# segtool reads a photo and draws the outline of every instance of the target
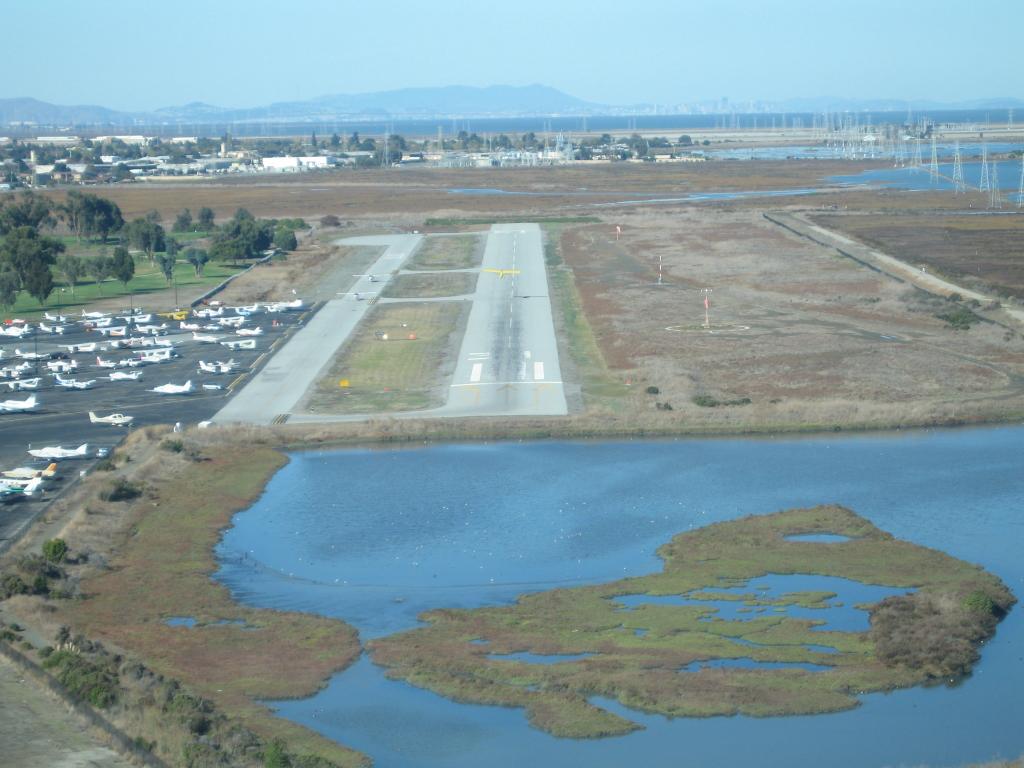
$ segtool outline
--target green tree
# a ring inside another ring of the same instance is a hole
[[[128,224],[125,228],[129,243],[134,247],[144,252],[148,260],[152,262],[155,251],[165,251],[165,236],[162,226],[149,218],[137,218]]]
[[[43,226],[52,227],[55,223],[53,215],[54,205],[50,200],[30,190],[26,190],[16,197],[11,197],[0,204],[0,235],[5,235],[15,229],[22,227],[29,227],[37,229]]]
[[[174,238],[168,237],[165,242],[165,251],[167,255],[176,257],[181,248],[180,243]]]
[[[84,275],[86,265],[80,258],[71,254],[63,253],[56,259],[55,266],[57,271],[60,275],[65,283],[71,291],[73,298],[75,294],[75,288],[79,279]]]
[[[198,227],[200,231],[207,232],[211,231],[214,227],[215,216],[213,210],[204,206],[198,211]]]
[[[210,252],[211,257],[220,261],[230,261],[234,263],[240,260],[251,259],[270,247],[273,241],[273,223],[268,221],[258,221],[243,209],[239,209],[234,218],[222,227],[214,237]]]
[[[132,280],[135,272],[135,263],[133,258],[126,248],[119,246],[114,249],[111,261],[111,274],[127,288],[128,283]]]
[[[273,245],[277,248],[284,251],[294,251],[297,247],[297,239],[293,230],[283,228],[279,228],[274,232]]]
[[[67,555],[68,549],[67,543],[61,538],[46,540],[42,545],[42,554],[47,561],[53,563],[59,563],[64,561]]]
[[[264,768],[288,768],[292,765],[280,740],[273,740],[266,748],[264,752]]]
[[[190,248],[185,253],[186,260],[193,266],[197,277],[203,276],[202,275],[205,264],[209,261],[210,257],[208,253],[204,250],[194,248]]]
[[[49,265],[38,261],[32,264],[23,280],[24,289],[43,306],[54,288],[53,275]]]
[[[172,227],[172,231],[180,233],[193,231],[193,221],[191,213],[189,209],[185,208],[182,212],[178,214]]]
[[[119,230],[123,227],[124,221],[121,210],[117,204],[105,198],[97,197],[93,205],[92,218],[90,229],[92,234],[99,235],[105,244],[110,234]]]
[[[88,273],[92,276],[96,283],[99,292],[102,297],[102,283],[112,275],[112,261],[111,257],[105,254],[99,254],[89,260],[86,266]]]
[[[330,139],[330,146],[333,148],[338,148],[341,142],[340,136],[337,133],[333,133]]]
[[[7,311],[13,308],[16,301],[19,290],[20,284],[17,274],[9,267],[0,269],[0,307],[2,307]]]
[[[59,205],[57,209],[60,216],[67,224],[80,243],[83,235],[87,234],[88,222],[93,218],[91,211],[96,196],[71,189],[68,193],[64,203]]]
[[[175,256],[166,253],[156,256],[157,263],[168,285],[171,284],[173,277],[173,272],[176,261]]]
[[[40,235],[36,229],[30,226],[21,226],[8,232],[0,247],[0,263],[7,264],[17,275],[21,286],[27,288],[26,281],[30,272],[35,271],[37,266],[42,266],[48,272],[51,265],[55,264],[56,256],[64,251],[64,245],[56,239]]]

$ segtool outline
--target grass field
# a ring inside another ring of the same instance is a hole
[[[137,258],[135,277],[125,286],[111,278],[99,285],[90,279],[81,280],[76,284],[74,294],[55,277],[56,287],[44,307],[23,291],[14,305],[4,316],[35,320],[41,318],[44,312],[74,313],[100,302],[113,306],[128,308],[130,302],[160,312],[174,307],[174,287],[166,281],[158,266]],[[180,260],[175,266],[173,283],[177,285],[179,306],[186,305],[197,296],[245,268],[246,265],[235,267],[225,264],[211,262],[205,265],[203,276],[197,277],[191,264]],[[147,298],[160,294],[160,306],[154,306]]]
[[[438,270],[461,269],[477,267],[481,264],[483,241],[479,234],[466,234],[457,236],[428,236],[413,256],[406,268],[413,270]]]
[[[383,298],[435,298],[457,296],[474,293],[478,273],[456,272],[439,272],[429,274],[411,274],[399,275],[391,280],[382,293]]]
[[[445,378],[442,373],[455,335],[464,324],[469,310],[469,302],[436,302],[428,303],[377,304],[360,325],[355,335],[339,352],[328,368],[327,374],[317,383],[306,404],[307,410],[331,413],[367,413],[418,410],[441,404]],[[341,380],[348,381],[349,387],[338,386]]]
[[[887,690],[967,674],[978,658],[977,645],[989,637],[1015,599],[999,579],[964,561],[894,538],[843,507],[826,506],[739,519],[680,534],[657,551],[664,562],[663,572],[594,586],[553,590],[521,596],[515,605],[468,610],[442,609],[420,615],[429,626],[370,641],[374,661],[387,667],[389,675],[463,702],[524,707],[532,725],[561,737],[586,738],[626,733],[641,726],[590,703],[594,695],[614,698],[627,707],[668,716],[779,715],[823,713],[856,707],[858,693]],[[741,584],[769,573],[829,575],[866,583],[918,589],[910,595],[889,598],[871,607],[874,619],[870,633],[814,629],[815,622],[781,615],[786,605],[823,608],[835,595],[827,592],[797,592],[759,599],[753,591],[729,596],[715,590]],[[815,663],[826,670],[727,668],[681,671],[694,662],[744,658],[777,663]],[[623,611],[617,596],[688,596],[693,605],[648,604]],[[702,600],[737,599],[755,616],[747,619],[722,619]],[[518,652],[588,656],[555,665],[489,658]],[[847,536],[846,542],[828,544],[788,541],[786,535],[827,532]]]

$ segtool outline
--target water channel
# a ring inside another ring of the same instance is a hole
[[[220,578],[240,601],[256,606],[314,612],[350,621],[365,639],[415,627],[419,611],[439,607],[471,607],[509,603],[520,593],[573,584],[596,583],[659,570],[655,549],[677,532],[748,514],[833,502],[847,505],[890,533],[984,566],[1024,597],[1024,426],[790,439],[511,443],[433,446],[413,449],[296,452],[251,508],[238,514],[218,548]],[[957,684],[865,696],[857,710],[815,717],[671,719],[627,710],[614,701],[594,701],[646,727],[625,737],[584,741],[559,739],[530,727],[521,710],[459,704],[386,677],[365,655],[310,699],[272,703],[279,714],[371,755],[379,766],[617,766],[638,761],[647,766],[836,766],[955,765],[1024,753],[1024,651],[1024,611],[1018,607],[1004,620],[973,675]],[[749,583],[775,598],[785,586],[768,576]],[[536,663],[572,663],[571,659],[537,659]]]

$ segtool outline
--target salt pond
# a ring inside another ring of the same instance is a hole
[[[738,516],[833,502],[846,505],[894,535],[980,564],[1003,579],[1020,596],[1024,591],[1024,563],[1019,555],[1024,539],[1024,428],[1003,428],[777,440],[711,440],[453,445],[401,450],[357,450],[296,453],[250,510],[238,514],[218,549],[221,579],[242,602],[273,608],[306,610],[345,619],[358,627],[364,639],[416,627],[418,612],[437,607],[471,607],[507,603],[520,593],[559,586],[603,582],[660,569],[655,550],[677,532]],[[682,754],[695,765],[812,766],[947,765],[1024,753],[1020,689],[1024,684],[1024,613],[1018,608],[1001,624],[972,677],[958,685],[865,696],[861,708],[848,712],[814,717],[678,719],[635,713],[612,701],[594,701],[647,727],[627,736],[595,741],[562,740],[531,728],[520,710],[460,704],[389,679],[364,656],[311,699],[274,703],[279,713],[371,755],[382,766],[547,766],[678,765]]]

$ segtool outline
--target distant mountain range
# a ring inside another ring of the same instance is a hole
[[[730,107],[708,102],[655,107],[644,104],[617,106],[584,101],[551,87],[536,84],[527,86],[454,86],[404,89],[369,93],[329,95],[302,101],[281,102],[246,109],[228,108],[197,102],[145,112],[126,112],[95,105],[60,106],[29,98],[0,99],[0,125],[32,125],[62,127],[108,127],[122,129],[132,126],[191,125],[238,122],[324,122],[360,119],[426,119],[586,115],[703,113],[729,111],[743,112],[751,108],[749,102],[735,103]],[[755,112],[891,111],[1024,109],[1024,100],[1006,97],[949,103],[919,100],[869,99],[843,99],[820,97],[756,103]]]
[[[245,109],[225,108],[198,102],[146,112],[123,112],[92,105],[59,106],[28,98],[0,99],[0,124],[32,123],[48,125],[145,125],[183,123],[202,124],[238,121],[324,121],[365,117],[406,119],[415,118],[602,114],[617,108],[584,101],[547,86],[531,85],[520,87],[513,86],[412,88],[370,93],[329,95],[303,101],[281,102]]]

